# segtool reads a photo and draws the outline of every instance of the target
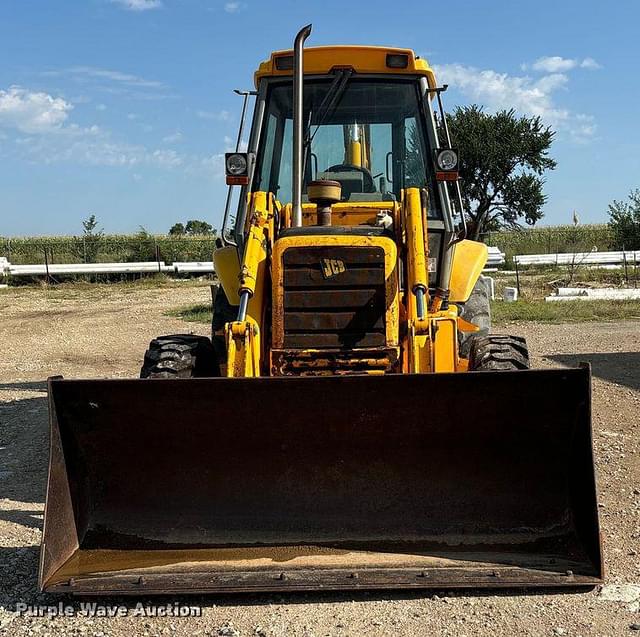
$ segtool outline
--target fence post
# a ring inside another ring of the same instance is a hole
[[[45,267],[46,273],[46,283],[49,284],[50,282],[49,264],[48,253],[46,244],[45,243],[43,248],[44,252]]]
[[[624,244],[623,244],[622,248],[623,254],[623,260],[625,276],[625,280],[627,284],[629,280],[628,276],[628,272],[626,256],[626,252]]]
[[[156,238],[154,238],[155,253],[158,270],[159,274],[161,272],[160,257],[160,250]]]
[[[521,295],[520,284],[519,274],[518,261],[517,256],[514,255],[514,262],[516,274],[516,285],[518,293],[518,294],[519,299]]]

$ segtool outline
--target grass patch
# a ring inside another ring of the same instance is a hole
[[[197,277],[186,279],[175,279],[163,274],[155,274],[134,280],[127,280],[107,282],[91,282],[84,280],[69,281],[47,285],[43,280],[36,283],[14,286],[9,286],[8,290],[12,295],[23,296],[34,294],[42,295],[46,298],[63,300],[84,298],[99,299],[115,294],[133,294],[146,290],[177,288],[209,287],[213,281]]]
[[[210,324],[212,319],[212,310],[210,304],[197,304],[174,309],[168,312],[167,315],[177,317],[189,322],[194,322]]]
[[[528,301],[523,300],[510,303],[499,301],[492,302],[492,323],[499,324],[521,321],[548,323],[560,323],[594,321],[611,321],[629,319],[640,319],[640,300],[626,300],[622,301],[604,300],[585,300],[549,302],[542,300],[536,300]]]

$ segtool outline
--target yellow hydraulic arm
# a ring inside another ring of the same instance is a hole
[[[226,325],[225,332],[228,359],[227,370],[227,377],[254,377],[260,375],[261,353],[261,329],[268,248],[271,236],[273,216],[269,210],[267,193],[259,192],[253,196],[253,212],[250,220],[239,277],[239,310],[237,320]]]

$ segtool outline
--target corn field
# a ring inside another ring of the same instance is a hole
[[[48,237],[0,238],[0,254],[14,264],[36,264],[45,262],[45,254],[50,263],[82,263],[150,261],[158,260],[170,263],[177,261],[210,261],[215,247],[215,235],[191,236],[145,235],[108,235],[89,237],[52,236]],[[498,247],[505,255],[509,263],[515,254],[540,254],[591,251],[595,247],[599,251],[619,249],[607,224],[573,226],[555,226],[487,233],[483,239],[489,245]]]
[[[14,238],[0,238],[0,256],[5,257],[14,264],[66,263],[134,262],[141,261],[164,261],[169,264],[178,261],[211,261],[215,245],[215,235],[177,237],[166,235],[145,235],[144,236],[132,235],[108,235],[89,237],[68,237],[62,236]]]
[[[507,262],[511,262],[513,255],[566,253],[577,252],[588,252],[593,250],[604,251],[622,249],[622,246],[616,246],[613,234],[607,224],[577,225],[570,225],[543,227],[510,231],[503,231],[487,233],[483,239],[488,245],[497,247],[505,253]]]

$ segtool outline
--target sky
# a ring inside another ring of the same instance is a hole
[[[195,218],[220,226],[225,196],[222,155],[233,146],[242,102],[232,89],[253,89],[253,71],[274,50],[289,48],[296,31],[306,23],[314,23],[307,45],[364,44],[412,47],[435,67],[438,81],[451,87],[444,96],[447,109],[475,102],[490,111],[513,107],[521,114],[538,115],[558,132],[551,151],[559,166],[547,176],[544,224],[570,223],[575,208],[582,223],[606,222],[608,204],[614,199],[625,199],[631,189],[640,186],[639,65],[640,2],[631,0],[606,3],[581,0],[520,0],[429,2],[422,0],[353,2],[294,0],[2,0],[0,4],[0,236],[80,233],[82,220],[94,213],[106,232],[166,232],[173,223]]]

